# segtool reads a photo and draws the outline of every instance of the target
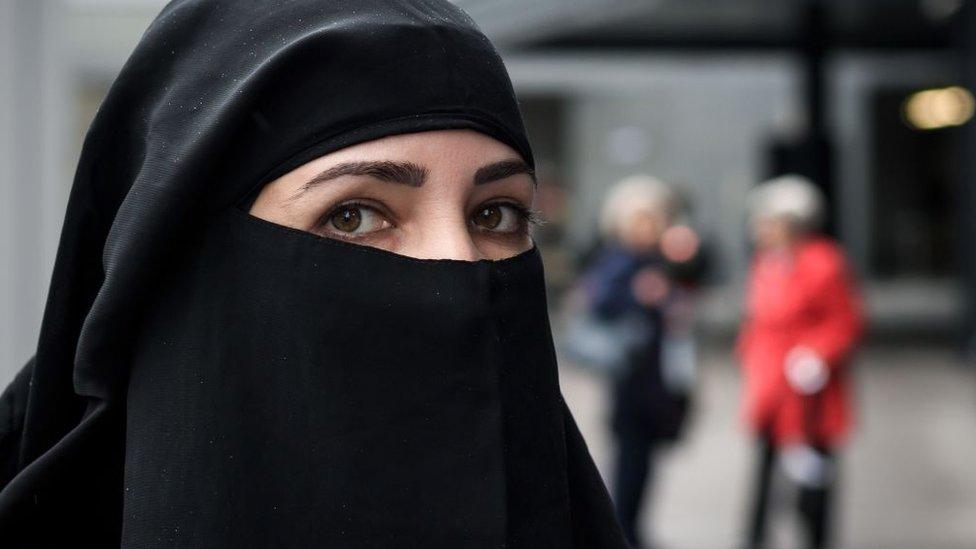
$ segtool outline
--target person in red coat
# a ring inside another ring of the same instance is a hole
[[[854,282],[841,248],[832,240],[816,232],[823,214],[823,198],[815,184],[799,176],[784,176],[759,185],[750,195],[751,221],[756,250],[747,288],[746,314],[736,346],[744,379],[743,417],[760,444],[758,467],[747,531],[747,547],[763,547],[773,463],[780,463],[785,474],[799,487],[798,507],[809,547],[819,548],[828,546],[831,493],[836,485],[836,453],[849,434],[852,422],[848,368],[853,350],[862,332],[862,314]]]

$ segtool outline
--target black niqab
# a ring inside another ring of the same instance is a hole
[[[559,392],[547,314],[541,261],[536,248],[502,261],[420,260],[311,235],[253,218],[239,207],[260,185],[322,154],[385,135],[462,127],[494,136],[533,162],[509,79],[495,50],[463,12],[441,0],[182,0],[167,4],[122,70],[87,135],[69,204],[37,353],[0,399],[0,542],[5,547],[83,546],[88,547],[624,547],[605,490]]]

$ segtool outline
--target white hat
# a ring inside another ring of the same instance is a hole
[[[778,218],[785,219],[802,230],[810,231],[818,229],[823,221],[825,205],[825,201],[822,191],[809,179],[803,176],[791,174],[771,179],[750,190],[748,198],[750,218],[753,222],[760,219]]]
[[[679,197],[669,185],[658,179],[648,175],[641,174],[624,178],[612,186],[604,201],[600,217],[600,228],[604,236],[614,237],[619,233],[620,227],[638,213],[647,212],[661,216],[668,224],[676,214],[679,206]]]

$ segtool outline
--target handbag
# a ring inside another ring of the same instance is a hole
[[[653,325],[640,313],[627,313],[611,318],[597,316],[588,306],[569,307],[563,318],[562,329],[555,338],[556,347],[573,365],[600,375],[611,377],[618,377],[627,369],[627,361],[632,351],[653,337]]]

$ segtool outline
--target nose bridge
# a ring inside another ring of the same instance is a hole
[[[420,253],[427,258],[473,261],[480,259],[481,254],[473,239],[466,220],[463,214],[455,212],[448,213],[446,212],[439,215],[431,216],[430,223],[423,223]]]

